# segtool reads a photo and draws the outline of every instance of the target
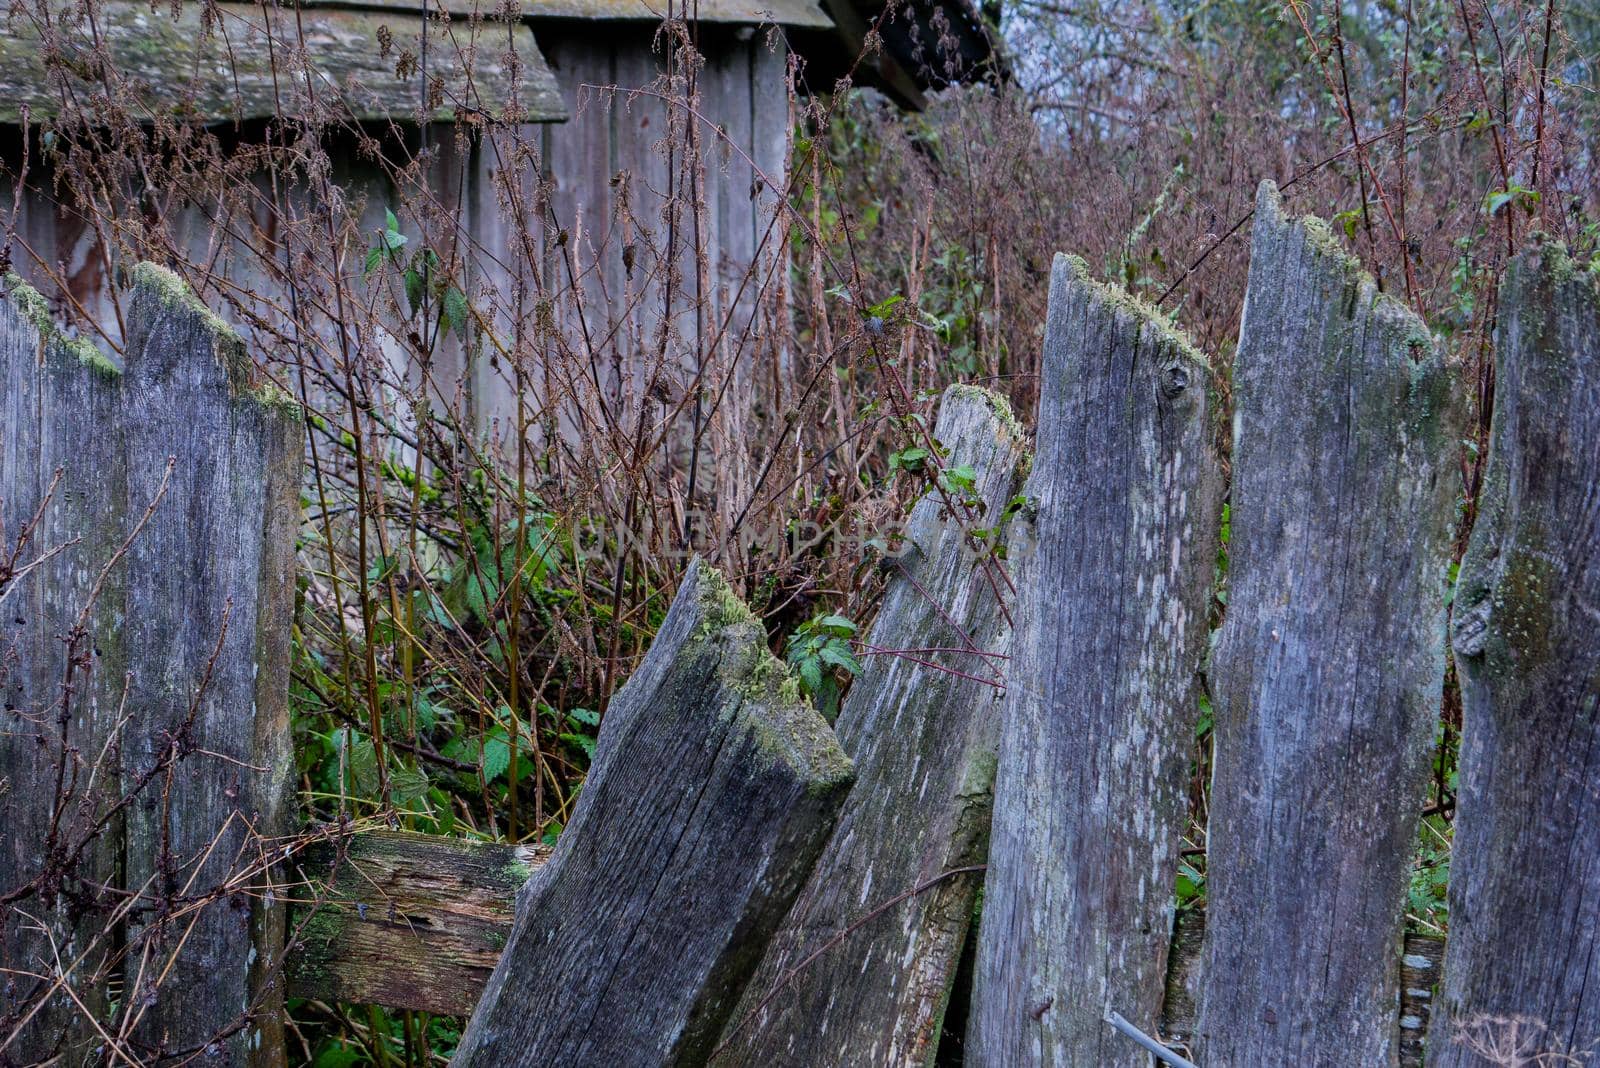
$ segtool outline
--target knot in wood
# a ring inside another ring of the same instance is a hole
[[[1174,363],[1164,368],[1161,373],[1160,386],[1163,396],[1169,399],[1174,399],[1187,389],[1190,383],[1191,374],[1189,368],[1181,363]]]
[[[1492,603],[1490,599],[1486,598],[1465,612],[1458,614],[1454,622],[1453,645],[1458,655],[1466,657],[1474,657],[1482,653],[1487,643],[1489,635],[1489,626]]]

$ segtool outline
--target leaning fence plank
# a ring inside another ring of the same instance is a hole
[[[1462,681],[1464,720],[1450,889],[1452,926],[1439,1007],[1429,1039],[1429,1064],[1452,1067],[1489,1064],[1494,1049],[1517,1049],[1520,1063],[1580,1063],[1600,1049],[1600,986],[1592,975],[1600,953],[1600,765],[1592,758],[1600,739],[1600,276],[1577,267],[1558,246],[1533,247],[1512,265],[1501,299],[1494,411],[1488,475],[1456,593],[1453,644]]]
[[[54,329],[42,298],[11,274],[0,298],[0,699],[0,969],[0,1063],[32,1064],[60,1055],[65,1063],[86,1063],[97,1037],[66,991],[48,994],[63,961],[86,1011],[105,1012],[104,970],[112,949],[110,917],[119,900],[95,888],[114,884],[118,841],[112,831],[97,833],[99,821],[116,797],[117,777],[105,750],[125,663],[109,622],[120,608],[120,569],[108,569],[124,536],[116,503],[122,497],[113,418],[120,390],[119,373],[89,343],[68,341]]]
[[[1208,918],[1196,1049],[1207,1068],[1264,1064],[1391,1064],[1397,1055],[1398,947],[1402,905],[1442,683],[1446,578],[1459,484],[1452,471],[1461,429],[1446,360],[1421,321],[1399,302],[1381,295],[1317,219],[1288,220],[1275,187],[1264,182],[1257,198],[1247,298],[1236,365],[1229,606],[1209,672],[1217,724],[1208,852]]]
[[[856,766],[858,777],[831,841],[749,986],[716,1064],[762,1066],[773,1064],[919,1066],[929,1063],[971,917],[987,847],[1002,647],[1007,626],[1000,598],[1010,599],[1007,577],[994,546],[1018,484],[1025,445],[1005,400],[978,388],[957,386],[945,391],[936,429],[938,441],[951,450],[945,468],[972,475],[972,487],[956,491],[977,501],[968,516],[951,515],[946,496],[930,492],[913,510],[880,613],[867,641],[867,667],[851,689],[835,728]],[[884,906],[921,885],[926,891]],[[970,869],[928,886],[945,872]]]
[[[139,798],[126,809],[126,885],[144,890],[147,906],[129,926],[125,973],[127,1010],[139,1018],[132,1032],[141,1047],[158,1055],[208,1049],[236,1064],[281,1062],[283,921],[287,903],[264,865],[276,859],[272,838],[288,831],[292,758],[287,705],[301,442],[298,409],[273,387],[252,388],[252,368],[239,337],[201,306],[174,275],[148,263],[134,269],[124,392],[116,426],[122,439],[130,511],[158,500],[127,556],[126,610],[117,635],[129,667],[128,726],[121,753],[125,780],[147,780]]]
[[[1174,878],[1197,705],[1197,670],[1205,645],[1221,487],[1212,453],[1208,372],[1193,347],[1158,314],[1088,277],[1081,260],[1058,255],[1054,266],[1042,369],[1037,455],[1026,489],[1033,518],[1018,523],[1012,540],[1018,595],[995,791],[994,822],[978,951],[968,1056],[989,1065],[1078,1064],[1143,1066],[1149,1056],[1105,1022],[1113,1009],[1143,1031],[1154,1031],[1161,1007]]]
[[[457,1068],[530,1064],[638,1066],[703,1064],[774,930],[803,885],[830,831],[852,778],[851,766],[826,722],[800,698],[785,669],[767,650],[765,631],[712,568],[696,562],[688,573],[644,661],[613,701],[602,726],[596,757],[574,816],[551,857],[521,892],[511,939],[460,1044]]]

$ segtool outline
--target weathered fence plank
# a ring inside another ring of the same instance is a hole
[[[520,896],[510,941],[459,1046],[458,1068],[514,1064],[703,1065],[772,933],[800,890],[829,834],[852,777],[851,765],[826,722],[800,698],[783,665],[767,652],[765,631],[713,568],[694,563],[641,665],[611,703],[578,809],[549,862],[536,872]]]
[[[1450,890],[1451,931],[1439,1012],[1429,1037],[1429,1064],[1452,1067],[1491,1064],[1491,1050],[1514,1050],[1530,1064],[1534,1054],[1590,1056],[1600,1047],[1600,987],[1591,977],[1600,952],[1600,768],[1591,757],[1600,741],[1600,417],[1600,277],[1578,268],[1556,245],[1531,249],[1511,267],[1501,301],[1495,398],[1488,475],[1456,593],[1453,638],[1465,706]]]
[[[289,996],[421,1010],[431,1013],[470,1016],[510,934],[516,893],[548,855],[548,848],[479,842],[396,831],[369,831],[313,843],[297,858],[303,881],[294,893],[297,900],[321,903],[293,914],[287,968]]]
[[[885,909],[884,904],[949,872],[985,862],[998,720],[996,701],[1004,661],[997,658],[1008,630],[999,595],[1011,598],[1003,563],[994,552],[996,537],[1018,485],[1025,443],[1004,399],[972,387],[951,387],[942,400],[935,436],[950,452],[943,464],[972,473],[971,497],[980,502],[968,517],[951,516],[943,496],[932,491],[914,507],[906,532],[908,541],[867,642],[867,666],[850,691],[835,728],[856,766],[857,779],[829,844],[750,983],[717,1065],[922,1066],[930,1062],[982,875],[969,869]],[[990,532],[975,542],[968,532],[974,528]]]
[[[1288,220],[1275,187],[1264,182],[1257,198],[1247,298],[1236,365],[1229,608],[1208,672],[1216,711],[1215,763],[1208,843],[1208,924],[1196,1049],[1207,1068],[1267,1064],[1392,1064],[1397,1054],[1395,1015],[1403,899],[1442,684],[1446,578],[1458,487],[1453,472],[1461,425],[1444,356],[1423,325],[1402,303],[1381,295],[1317,219]]]
[[[1149,1056],[1106,1025],[1110,1009],[1153,1031],[1160,1010],[1173,905],[1172,889],[1197,707],[1197,671],[1206,639],[1221,484],[1211,450],[1208,371],[1194,348],[1157,313],[1090,279],[1081,261],[1058,255],[1053,272],[1043,361],[1036,460],[1026,488],[1032,515],[1017,525],[1012,543],[1019,588],[995,791],[993,832],[979,941],[968,1055],[983,1065],[1146,1065]]]
[[[283,920],[287,905],[272,888],[272,839],[290,830],[290,777],[294,767],[287,706],[301,443],[299,409],[273,386],[253,387],[253,371],[239,336],[201,306],[176,276],[151,264],[135,268],[120,426],[130,507],[157,501],[127,557],[126,614],[117,634],[130,671],[126,705],[131,715],[122,749],[126,776],[157,775],[126,813],[125,879],[149,897],[148,907],[129,928],[125,981],[141,1045],[164,1053],[213,1047],[237,1064],[281,1061]]]
[[[68,1063],[84,1062],[97,1038],[67,991],[59,990],[40,1005],[58,972],[56,960],[72,962],[73,990],[89,1011],[104,1013],[104,984],[87,980],[102,973],[112,945],[102,922],[116,904],[93,888],[114,883],[118,849],[115,830],[93,833],[118,784],[114,769],[103,757],[124,667],[109,623],[121,607],[120,573],[104,573],[124,535],[115,517],[123,483],[113,434],[121,374],[89,344],[67,340],[56,331],[41,298],[12,274],[0,299],[0,699],[0,962],[0,1062],[35,1063],[59,1054]],[[93,602],[103,611],[85,614]]]
[[[1402,978],[1397,1023],[1400,1033],[1399,1068],[1420,1068],[1423,1063],[1423,1038],[1432,1012],[1433,990],[1439,979],[1439,970],[1446,949],[1443,938],[1407,933],[1398,961]],[[1184,1052],[1195,1027],[1199,969],[1205,929],[1205,914],[1199,910],[1188,910],[1177,917],[1169,963],[1167,996],[1162,1015],[1161,1038]],[[1330,1051],[1329,1061],[1342,1064],[1337,1051]]]
[[[281,1062],[282,914],[270,889],[271,837],[288,830],[288,664],[300,449],[298,410],[271,388],[257,388],[241,342],[166,271],[144,263],[135,269],[125,373],[87,346],[54,338],[36,297],[4,312],[8,419],[0,486],[8,539],[19,537],[48,492],[50,500],[19,561],[63,547],[19,586],[6,667],[9,715],[5,773],[21,786],[3,801],[21,829],[7,851],[4,893],[72,917],[49,956],[40,959],[41,940],[13,937],[16,916],[7,917],[6,955],[34,976],[60,970],[85,950],[92,955],[72,970],[71,1011],[57,999],[40,1019],[71,1020],[66,1041],[112,1046],[103,1056],[136,1062],[209,1051],[238,1064]],[[122,997],[114,1018],[104,997],[110,974],[95,959],[117,937]],[[26,1012],[39,987],[32,980],[8,1000],[7,1013]],[[39,1051],[19,1035],[13,1051],[24,1059]]]

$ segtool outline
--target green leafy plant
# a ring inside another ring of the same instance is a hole
[[[861,672],[862,666],[851,651],[849,641],[859,628],[845,617],[830,614],[818,616],[800,625],[787,642],[786,660],[798,679],[802,692],[813,699],[819,710],[830,723],[836,719],[841,695],[840,672],[853,677]]]

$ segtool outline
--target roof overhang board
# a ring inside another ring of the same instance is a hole
[[[34,122],[47,121],[69,105],[91,112],[113,98],[140,122],[167,116],[211,123],[289,115],[313,121],[416,120],[427,103],[429,120],[446,121],[472,114],[530,122],[563,121],[569,116],[556,82],[526,24],[477,19],[431,20],[404,12],[245,3],[209,4],[216,17],[207,18],[202,4],[185,2],[175,18],[169,4],[138,0],[100,0],[92,27],[75,7],[52,7],[53,27],[47,31],[30,11],[0,20],[0,125],[18,124],[25,104]],[[422,75],[423,32],[427,31],[427,76]]]
[[[301,0],[302,8],[345,6],[420,14],[424,10],[447,13],[455,20],[477,16],[487,19],[503,18],[508,8],[525,20],[563,19],[570,20],[660,22],[670,12],[674,18],[696,18],[699,22],[747,25],[773,24],[799,28],[831,28],[832,22],[816,0],[697,0],[631,0],[425,0],[350,0]]]

